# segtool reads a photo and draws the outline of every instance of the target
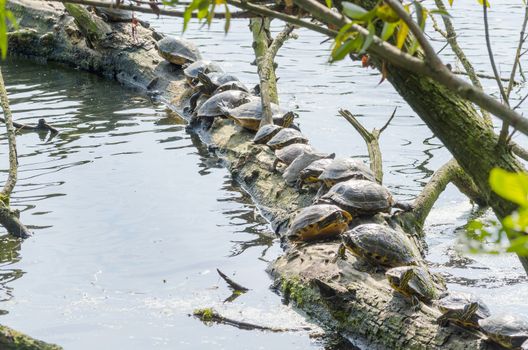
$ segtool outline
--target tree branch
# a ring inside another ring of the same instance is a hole
[[[382,40],[378,37],[374,36],[372,44],[367,51],[368,52],[385,60],[396,66],[403,68],[417,74],[429,77],[435,80],[450,89],[457,92],[460,96],[487,110],[502,120],[508,121],[510,125],[528,136],[528,120],[513,110],[493,98],[474,86],[459,78],[451,72],[442,64],[437,64],[433,67],[421,60],[408,54],[403,52],[394,46]],[[312,14],[313,16],[327,24],[335,26],[339,28],[351,22],[341,14],[332,11],[323,5],[314,0],[295,0],[296,4]],[[367,37],[368,30],[356,24],[349,28]],[[408,20],[412,22],[412,20],[407,13],[403,10]],[[415,23],[410,29],[415,28],[419,29]],[[420,40],[426,40],[422,33]],[[392,4],[396,4],[394,0],[390,0]],[[398,3],[396,7],[402,7]]]
[[[274,64],[274,59],[279,49],[290,36],[295,27],[290,24],[286,24],[284,28],[271,43],[265,52],[264,56],[257,60],[261,91],[261,97],[263,112],[263,117],[260,126],[268,124],[273,124],[273,115],[271,107],[271,102],[278,103],[278,98],[275,73]]]
[[[0,68],[0,103],[4,114],[7,134],[9,153],[9,170],[7,179],[3,189],[0,194],[0,224],[5,227],[8,232],[13,235],[20,238],[26,238],[31,235],[29,231],[20,221],[17,213],[10,210],[9,205],[10,197],[17,181],[17,171],[18,163],[17,159],[16,142],[15,130],[12,119],[12,114],[9,105],[7,93],[4,82],[2,73]]]
[[[18,163],[17,159],[16,142],[15,129],[13,123],[12,114],[10,108],[7,94],[1,70],[0,68],[0,102],[4,115],[8,142],[9,154],[9,168],[8,177],[1,193],[2,196],[8,200],[17,182],[17,171]]]
[[[504,103],[509,107],[509,98],[504,88],[501,80],[500,75],[496,66],[493,53],[489,33],[489,26],[487,12],[487,1],[483,1],[483,14],[485,35],[486,45],[491,66],[501,95]],[[508,121],[503,121],[502,126],[499,137],[499,144],[505,144],[507,140],[509,125]]]
[[[58,2],[65,3],[80,4],[84,5],[105,8],[116,8],[115,4],[111,2],[88,0],[43,0],[49,2]],[[155,11],[149,7],[138,6],[131,4],[120,4],[117,8],[123,10],[139,12],[141,13],[158,14],[157,10]],[[183,18],[185,12],[176,10],[159,9],[159,14],[172,17],[178,17]],[[242,12],[234,12],[230,14],[232,18],[251,18],[255,16],[252,13],[247,11]],[[224,13],[215,13],[213,18],[219,18],[221,19],[226,17]],[[193,13],[192,15],[193,19],[197,17],[197,15]]]
[[[435,24],[435,29],[441,33],[446,39],[450,46],[452,50],[460,61],[473,85],[482,90],[484,90],[482,85],[479,80],[478,75],[475,71],[473,66],[458,43],[457,38],[457,34],[451,20],[448,16],[442,16],[443,23],[446,29],[446,32],[442,34],[435,21],[433,16],[431,16]],[[489,125],[492,125],[491,117],[488,111],[482,108],[480,108],[481,113],[483,117]],[[435,4],[439,10],[448,12],[445,5],[442,0],[435,0]]]
[[[396,107],[394,112],[385,125],[379,130],[375,128],[370,132],[364,128],[354,115],[349,110],[340,109],[339,112],[343,118],[345,118],[354,128],[360,135],[366,143],[370,160],[370,168],[374,173],[377,182],[381,184],[383,179],[383,173],[382,154],[379,145],[379,138],[382,132],[386,129],[390,122],[395,117]]]

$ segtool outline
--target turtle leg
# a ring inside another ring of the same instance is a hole
[[[295,186],[298,191],[301,192],[302,190],[303,184],[304,186],[304,182],[301,178],[297,179]]]
[[[277,166],[280,160],[277,158],[276,158],[273,163],[272,168],[271,167],[272,172],[276,172],[277,170]]]
[[[442,327],[447,327],[449,324],[449,319],[447,314],[445,314],[437,318],[437,323]]]
[[[194,112],[194,111],[196,108],[198,100],[200,97],[202,93],[201,91],[198,91],[191,95],[191,96],[189,100],[190,106],[190,112]]]
[[[344,243],[341,243],[339,246],[337,251],[335,255],[331,261],[333,263],[337,263],[338,260],[346,260],[346,247]]]

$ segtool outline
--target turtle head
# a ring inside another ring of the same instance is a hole
[[[296,116],[295,112],[289,111],[282,116],[282,126],[286,128],[292,125]]]
[[[477,312],[479,307],[479,303],[477,302],[471,302],[464,306],[464,309],[462,318],[465,319],[469,319]]]
[[[414,272],[412,268],[402,267],[398,267],[388,270],[385,274],[388,281],[393,288],[397,290],[402,290],[409,283],[410,279],[414,276]]]

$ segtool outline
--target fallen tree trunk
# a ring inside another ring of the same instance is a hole
[[[328,328],[369,344],[369,349],[377,346],[395,349],[492,349],[481,333],[452,327],[441,327],[435,322],[440,313],[436,308],[423,305],[419,310],[413,311],[405,300],[394,296],[382,273],[369,274],[356,269],[354,257],[333,264],[332,259],[337,250],[338,242],[325,242],[293,247],[284,236],[288,222],[295,211],[310,204],[315,193],[300,193],[285,184],[281,176],[269,170],[276,156],[266,147],[251,142],[253,135],[225,120],[217,119],[210,130],[197,129],[200,137],[216,151],[239,184],[249,193],[284,243],[287,253],[270,266],[270,271],[276,280],[276,287],[281,290],[284,296]],[[127,85],[147,90],[153,87],[160,90],[162,100],[180,113],[192,91],[187,86],[180,71],[161,61],[154,49],[154,32],[140,27],[137,34],[142,45],[137,45],[127,35],[126,24],[112,24],[112,42],[103,37],[102,44],[87,45],[84,37],[71,16],[62,16],[62,5],[51,6],[38,1],[14,0],[8,5],[16,14],[23,28],[21,32],[10,35],[10,51],[32,57],[61,62],[112,77]],[[47,36],[52,37],[45,48],[32,45]],[[379,215],[371,219],[379,221],[392,220],[388,215]],[[20,33],[31,33],[24,41]],[[121,49],[126,44],[127,50]]]

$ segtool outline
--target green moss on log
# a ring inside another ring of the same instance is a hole
[[[5,350],[59,350],[63,348],[56,345],[43,342],[44,341],[37,340],[17,331],[5,326],[0,326],[0,349]]]

